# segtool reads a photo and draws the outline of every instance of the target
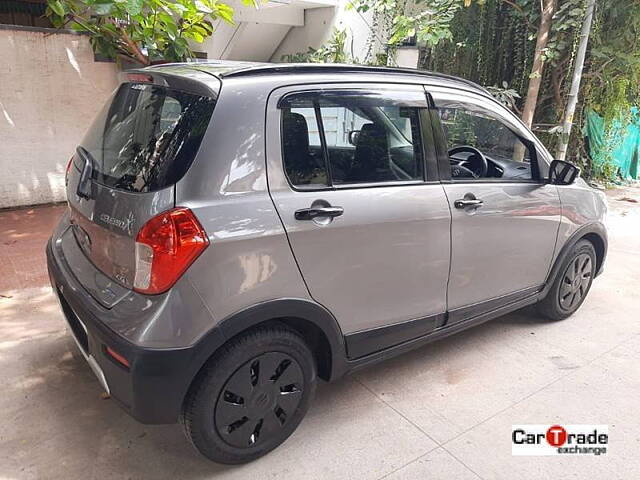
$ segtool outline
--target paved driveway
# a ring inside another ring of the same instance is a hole
[[[640,206],[618,198],[640,198],[640,189],[610,192],[610,249],[605,274],[597,280],[583,308],[572,319],[557,323],[544,322],[529,310],[521,311],[373,367],[331,385],[321,385],[314,405],[296,433],[280,448],[252,464],[238,467],[217,466],[198,456],[186,442],[179,426],[142,426],[127,416],[113,401],[100,399],[100,387],[86,364],[73,358],[61,314],[46,281],[43,259],[44,240],[62,210],[61,206],[0,213],[0,474],[0,478],[18,479],[37,478],[86,479],[128,478],[237,479],[262,478],[325,479],[513,479],[546,478],[627,479],[640,478],[640,299]],[[512,424],[566,423],[609,424],[611,453],[600,457],[512,457],[510,438]]]

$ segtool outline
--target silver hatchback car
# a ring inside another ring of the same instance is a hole
[[[230,63],[167,64],[128,72],[77,148],[66,170],[68,209],[47,246],[49,275],[74,339],[104,388],[134,417],[143,423],[183,423],[188,437],[202,454],[219,463],[241,463],[260,457],[282,443],[298,426],[313,398],[317,379],[334,380],[352,371],[536,302],[542,315],[557,321],[576,312],[603,266],[607,249],[605,195],[585,184],[572,164],[553,160],[539,140],[510,112],[477,85],[458,78],[410,70],[351,66]]]

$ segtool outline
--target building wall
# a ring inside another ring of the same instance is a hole
[[[347,43],[347,49],[352,57],[357,58],[362,61],[366,54],[366,46],[370,30],[368,23],[370,15],[360,14],[354,10],[347,9],[348,0],[339,0],[337,6],[331,7],[307,9],[304,13],[304,25],[292,27],[271,57],[271,61],[276,62],[281,61],[283,55],[293,54],[307,51],[309,47],[318,48],[327,42],[331,37],[335,28],[347,31],[348,38]]]
[[[65,200],[64,171],[68,161],[92,120],[108,96],[117,87],[117,66],[113,63],[95,62],[88,36],[56,30],[0,25],[0,154],[0,208],[61,201]],[[347,0],[296,0],[281,7],[279,2],[272,2],[259,11],[238,9],[237,25],[219,24],[215,34],[202,45],[194,45],[196,50],[207,52],[209,57],[239,60],[280,61],[283,55],[306,51],[310,47],[318,48],[329,40],[335,28],[346,29],[349,36],[347,47],[356,58],[364,59],[369,30],[367,17],[346,9]]]
[[[399,67],[412,68],[417,68],[418,63],[419,59],[419,48],[411,46],[413,47],[400,47],[397,51],[395,57],[395,62]]]
[[[95,62],[88,37],[51,30],[46,32],[3,27],[0,31],[0,57],[2,64],[0,71],[0,173],[0,208],[51,202],[64,200],[64,172],[68,161],[96,113],[117,85],[117,70],[114,63]]]

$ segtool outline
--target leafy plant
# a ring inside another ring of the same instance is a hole
[[[55,26],[89,33],[94,51],[109,58],[117,58],[119,54],[147,66],[156,60],[183,61],[194,55],[188,41],[202,42],[214,32],[212,20],[221,19],[233,25],[233,9],[228,4],[212,0],[48,0],[47,15]],[[256,0],[242,0],[245,5],[255,5]]]
[[[476,145],[478,140],[476,133],[477,127],[473,116],[461,110],[451,109],[453,110],[444,110],[442,119],[443,123],[447,129],[447,137],[450,143],[454,145]]]
[[[283,55],[281,59],[285,62],[298,63],[356,63],[358,61],[345,52],[346,46],[347,34],[346,30],[334,29],[331,39],[324,45],[317,49],[309,47],[307,52],[301,52],[289,55]]]
[[[354,0],[347,6],[361,13],[372,12],[373,18],[365,62],[370,63],[380,63],[375,59],[387,60],[392,57],[393,52],[408,38],[415,37],[417,42],[432,47],[444,40],[452,39],[450,24],[457,10],[470,0]],[[372,46],[379,42],[386,51],[381,58]]]
[[[505,80],[502,84],[502,87],[494,86],[486,87],[493,97],[505,106],[515,112],[520,113],[517,106],[517,102],[521,97],[518,92],[514,89],[509,87],[508,83]]]
[[[627,127],[633,122],[638,122],[632,113],[633,107],[640,107],[640,0],[621,0],[607,7],[597,10],[591,42],[590,56],[587,62],[584,77],[586,81],[582,89],[583,111],[592,109],[603,118],[605,147],[601,154],[601,164],[592,168],[595,177],[605,180],[616,178],[617,168],[613,153],[624,137]]]
[[[588,71],[585,75],[589,81],[584,93],[588,93],[588,105],[605,118],[605,123],[610,123],[629,113],[631,107],[640,105],[640,34],[640,0],[621,0],[617,5],[599,12],[597,16]]]

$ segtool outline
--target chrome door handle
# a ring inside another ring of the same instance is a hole
[[[306,208],[295,211],[295,220],[312,220],[316,218],[320,218],[325,217],[331,218],[340,216],[344,213],[344,209],[341,207],[328,206],[330,207],[316,207]]]
[[[483,201],[479,199],[470,199],[464,198],[466,199],[459,199],[454,201],[454,206],[458,209],[462,209],[467,207],[480,206],[483,204]]]

